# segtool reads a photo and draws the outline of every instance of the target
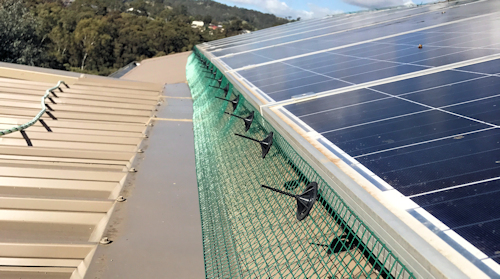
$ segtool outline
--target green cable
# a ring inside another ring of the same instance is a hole
[[[68,88],[70,87],[63,81],[59,81],[56,86],[55,86],[51,88],[47,89],[45,94],[42,98],[41,101],[41,105],[42,109],[40,111],[33,119],[28,122],[9,129],[1,130],[0,132],[0,136],[6,135],[14,132],[23,130],[27,128],[28,128],[36,123],[46,111],[45,99],[48,97],[52,90],[54,90],[60,88],[60,85],[63,84]]]

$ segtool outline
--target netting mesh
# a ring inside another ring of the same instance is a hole
[[[344,203],[307,162],[301,158],[285,140],[227,80],[196,48],[187,63],[187,77],[193,97],[196,163],[203,237],[206,278],[415,278],[412,274]],[[263,184],[294,194],[300,194],[311,181],[318,182],[319,197],[308,217],[301,222],[296,219],[296,202],[294,198],[264,189],[259,185]],[[274,133],[272,147],[263,160],[259,143],[235,136],[235,132],[262,141],[270,132]],[[250,129],[246,132],[243,120],[223,113],[228,112],[243,117],[247,116],[255,110],[255,117]],[[234,112],[231,103],[216,98],[225,96],[224,88],[229,84],[229,90],[226,99],[231,100],[240,95],[239,103]]]

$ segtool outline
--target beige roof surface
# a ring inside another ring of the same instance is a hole
[[[157,83],[166,83],[170,84],[177,83],[182,83],[186,81],[185,68],[188,58],[192,51],[180,53],[164,56],[156,58],[148,59],[141,61],[138,66],[131,71],[124,75],[121,79]]]
[[[54,86],[59,79],[69,83],[70,89],[62,88],[62,93],[56,90],[46,102],[53,117],[43,114],[42,119],[46,126],[39,122],[24,131],[33,146],[28,146],[28,142],[19,131],[0,137],[0,278],[83,278],[124,183],[131,174],[137,152],[139,152],[149,128],[148,124],[157,107],[164,84],[156,84],[116,80],[91,76],[61,75],[57,72],[33,68],[24,68],[2,63],[0,67],[0,130],[26,123],[40,111],[40,100],[47,89]]]

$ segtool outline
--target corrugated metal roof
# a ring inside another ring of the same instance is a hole
[[[0,73],[0,130],[25,123],[33,118],[40,110],[40,99],[47,89],[55,85],[55,80],[65,80],[70,87],[54,94],[46,102],[53,117],[45,113],[41,118],[47,126],[39,122],[24,131],[33,146],[29,146],[21,133],[17,132],[0,137],[0,278],[83,278],[122,187],[130,173],[135,158],[148,131],[148,124],[156,109],[163,86],[156,84],[115,80],[84,75],[59,75],[53,72],[47,73],[42,69],[12,67],[2,63]]]

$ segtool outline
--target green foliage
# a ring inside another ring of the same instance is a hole
[[[107,75],[133,61],[191,50],[197,44],[238,34],[243,30],[253,30],[257,29],[247,20],[249,14],[258,14],[265,18],[271,18],[267,27],[276,24],[283,23],[274,16],[252,11],[230,7],[211,1],[170,1],[156,0],[152,1],[136,0],[125,2],[121,0],[76,0],[67,6],[60,0],[0,0],[0,61],[33,65],[96,74]],[[203,28],[192,28],[191,23],[195,18],[204,21],[207,25]],[[221,23],[228,28],[213,30],[208,28],[209,23]],[[203,7],[207,5],[211,7],[208,12]],[[223,15],[233,11],[236,15]],[[267,20],[259,20],[259,25]]]
[[[164,0],[166,4],[171,6],[182,5],[186,6],[191,15],[198,15],[205,16],[210,15],[212,19],[218,22],[228,22],[232,20],[232,18],[236,17],[246,22],[250,25],[256,27],[248,30],[261,29],[271,27],[277,25],[288,23],[290,20],[274,16],[276,15],[262,13],[257,11],[225,5],[211,0]]]
[[[36,31],[40,26],[39,22],[19,0],[0,0],[0,61],[23,64],[34,65],[38,63],[40,54],[42,49],[39,45],[39,37]]]

